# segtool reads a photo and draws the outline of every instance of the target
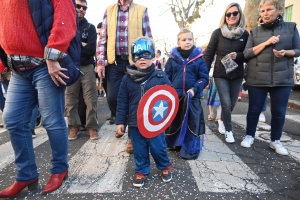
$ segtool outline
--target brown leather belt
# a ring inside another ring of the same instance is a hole
[[[128,60],[128,55],[116,55],[116,59],[127,60]]]

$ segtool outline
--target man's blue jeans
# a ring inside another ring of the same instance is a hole
[[[129,127],[134,151],[134,158],[136,166],[135,172],[138,172],[144,174],[149,174],[150,172],[150,159],[149,150],[155,162],[156,166],[159,170],[163,170],[167,168],[170,164],[170,161],[167,154],[166,147],[165,134],[163,133],[153,138],[146,138],[140,134],[138,128],[134,127]]]
[[[287,105],[291,90],[291,87],[258,87],[248,86],[248,90],[249,104],[247,116],[247,122],[246,135],[255,136],[256,129],[259,117],[264,105],[268,92],[269,92],[271,100],[271,141],[280,140],[282,133],[284,124]]]
[[[4,95],[2,91],[2,82],[0,82],[0,110],[3,112],[4,107],[5,103],[5,99]]]
[[[37,105],[32,111],[32,116],[31,117],[30,124],[29,125],[31,130],[34,130],[36,126],[36,122],[38,115],[39,117],[39,112],[38,107]]]
[[[6,103],[3,116],[4,123],[9,133],[11,142],[14,150],[16,167],[17,171],[16,180],[21,182],[36,179],[39,175],[36,164],[32,136],[29,124],[31,119],[33,109],[38,105],[43,121],[43,126],[46,130],[48,135],[50,144],[52,151],[52,164],[51,173],[54,174],[60,173],[68,169],[67,155],[68,153],[68,133],[64,117],[64,98],[65,86],[57,87],[52,80],[48,72],[47,66],[43,66],[33,69],[20,72],[13,72],[7,94]]]

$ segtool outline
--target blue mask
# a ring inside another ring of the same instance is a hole
[[[151,59],[155,57],[155,51],[153,47],[153,43],[150,40],[146,39],[142,38],[144,39],[139,39],[134,42],[131,47],[132,57],[133,62],[135,62],[142,58],[147,59]]]

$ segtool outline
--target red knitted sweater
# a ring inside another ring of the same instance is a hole
[[[33,23],[28,4],[28,0],[0,0],[1,15],[0,20],[0,45],[6,53],[11,55],[13,54],[30,56],[42,58],[44,57],[44,51]],[[76,12],[72,0],[51,0],[54,8],[54,20],[52,29],[48,41],[47,47],[57,49],[63,52],[67,50],[71,40],[74,38],[76,30]]]

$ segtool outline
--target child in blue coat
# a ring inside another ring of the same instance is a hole
[[[167,182],[171,181],[172,177],[170,170],[171,164],[167,154],[165,138],[164,132],[152,138],[146,138],[139,132],[137,121],[137,112],[140,99],[145,93],[149,89],[157,85],[172,85],[164,73],[160,70],[155,70],[155,66],[153,62],[155,55],[155,49],[153,40],[147,37],[141,37],[134,41],[131,48],[134,65],[127,66],[127,72],[129,73],[124,76],[120,86],[117,102],[117,112],[116,116],[117,132],[118,135],[123,135],[125,130],[125,125],[128,121],[128,126],[133,147],[134,158],[136,166],[135,171],[135,178],[133,182],[133,186],[138,187],[142,187],[147,176],[150,172],[150,161],[149,150],[158,169],[162,171],[161,177],[163,182]]]
[[[170,58],[168,60],[165,67],[165,71],[174,88],[175,88],[180,99],[180,105],[178,113],[172,124],[166,131],[166,138],[167,146],[171,149],[180,151],[180,156],[185,159],[197,159],[202,148],[204,139],[203,135],[205,132],[205,124],[203,112],[200,100],[201,96],[201,93],[207,84],[209,79],[207,67],[202,57],[202,48],[194,46],[194,40],[193,33],[187,29],[182,29],[177,36],[178,38],[178,46],[172,49]]]

